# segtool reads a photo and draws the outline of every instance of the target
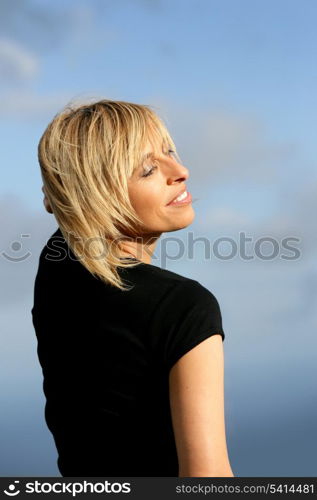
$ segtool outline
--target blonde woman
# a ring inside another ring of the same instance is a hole
[[[191,195],[187,189],[188,169],[180,163],[173,140],[163,122],[149,106],[120,101],[102,100],[85,105],[69,105],[51,121],[39,142],[39,161],[42,175],[45,209],[56,217],[58,228],[41,251],[34,289],[33,322],[38,342],[38,354],[43,372],[46,401],[45,420],[56,444],[59,470],[63,476],[142,476],[185,476],[228,477],[233,476],[227,452],[224,409],[224,369],[222,316],[216,297],[197,281],[158,267],[150,262],[161,234],[186,228],[194,219]]]

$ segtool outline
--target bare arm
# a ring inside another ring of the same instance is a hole
[[[180,358],[172,367],[169,374],[169,387],[171,411],[179,464],[179,477],[234,477],[229,461],[227,449],[225,430],[224,401],[224,362],[223,347],[221,335],[216,334],[203,341]]]

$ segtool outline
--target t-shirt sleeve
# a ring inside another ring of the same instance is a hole
[[[225,335],[222,323],[222,316],[219,304],[214,294],[207,289],[195,280],[188,280],[190,281],[178,284],[173,292],[166,307],[164,324],[165,324],[163,355],[163,363],[166,370],[169,371],[176,361],[193,348],[204,340],[213,335],[220,334],[223,342]]]

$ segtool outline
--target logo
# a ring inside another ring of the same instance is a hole
[[[9,496],[15,496],[19,494],[20,492],[20,490],[16,490],[16,488],[15,484],[11,484],[8,486],[8,490],[10,491],[4,490],[4,493]],[[18,483],[21,482],[17,480],[13,482],[16,483]]]

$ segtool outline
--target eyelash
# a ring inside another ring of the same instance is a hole
[[[150,177],[148,176],[152,175],[153,171],[157,169],[157,166],[154,165],[148,172],[142,175],[142,177]],[[170,149],[169,148],[168,153],[169,155],[174,154],[175,154],[175,151]]]

